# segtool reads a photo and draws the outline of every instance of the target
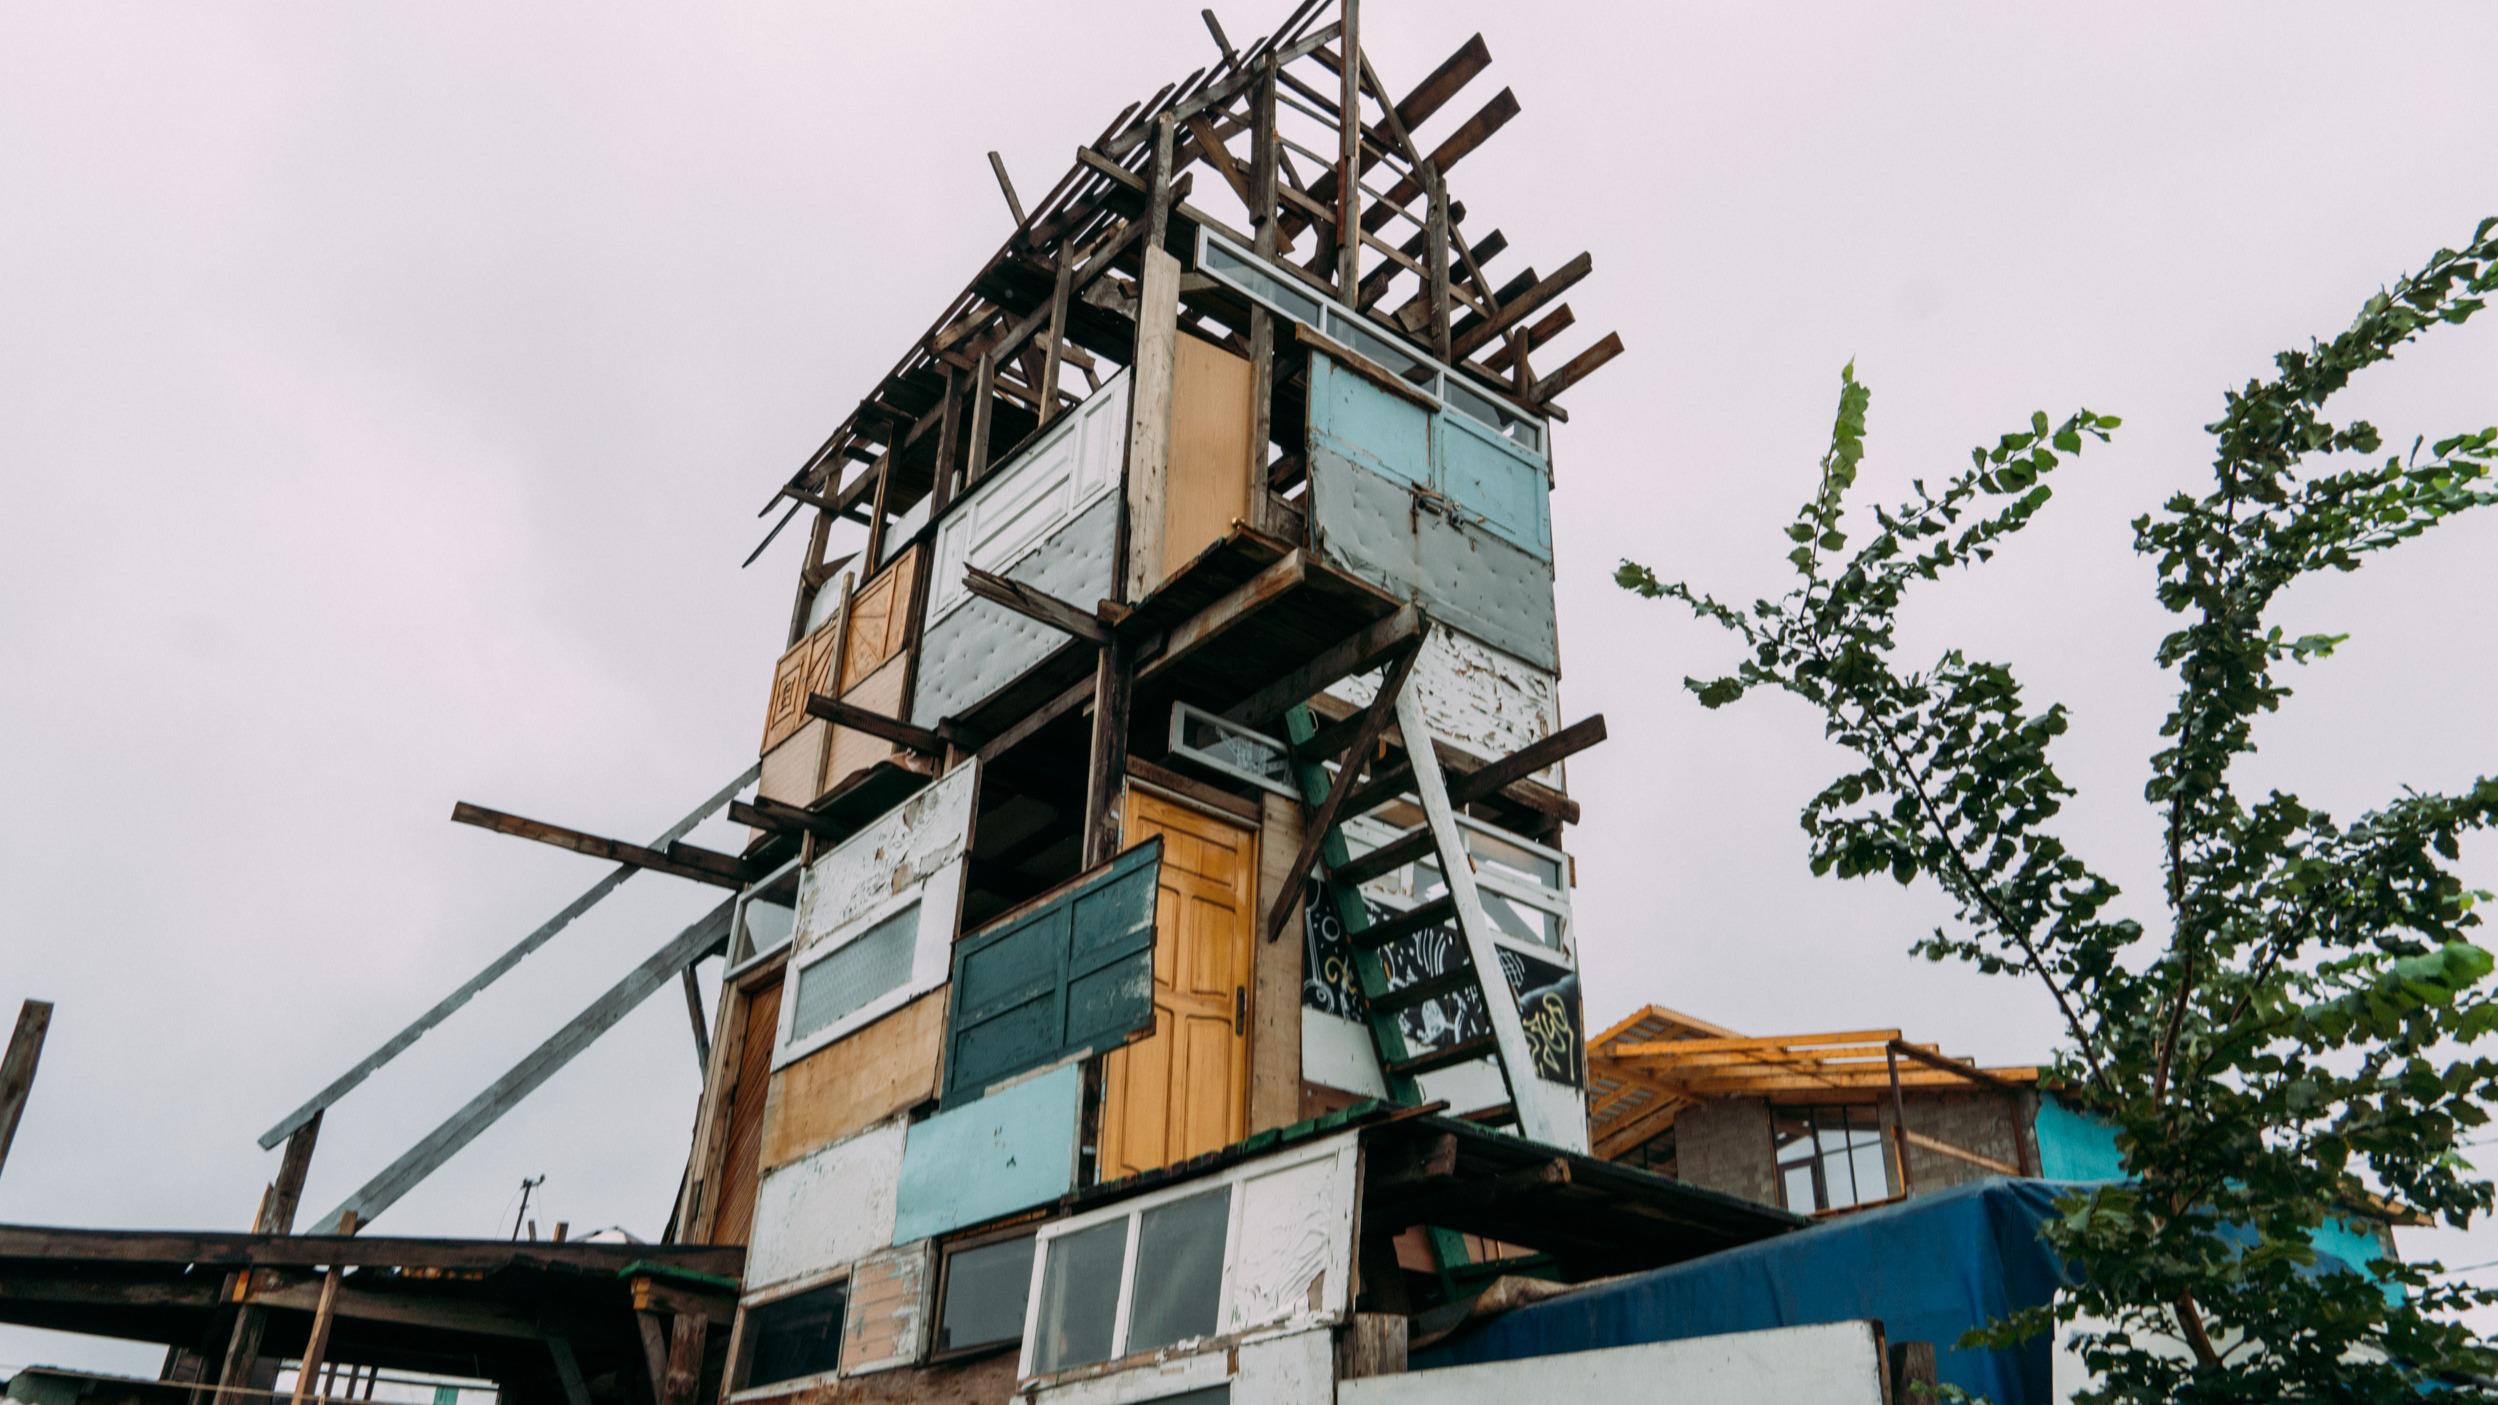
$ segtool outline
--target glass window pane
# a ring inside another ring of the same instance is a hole
[[[915,902],[884,919],[825,958],[803,967],[798,974],[791,1038],[798,1041],[834,1024],[903,984],[910,974],[916,947],[919,907]]]
[[[940,1305],[936,1350],[949,1351],[1016,1341],[1022,1338],[1036,1238],[1028,1235],[956,1251],[947,1258],[944,1302]]]
[[[1109,1360],[1129,1222],[1123,1218],[1056,1238],[1049,1246],[1042,1287],[1043,1298],[1036,1326],[1035,1370],[1043,1373]]]
[[[1786,1166],[1781,1175],[1784,1207],[1798,1213],[1809,1213],[1822,1207],[1817,1203],[1814,1192],[1812,1170],[1809,1163]]]
[[[748,1310],[746,1331],[753,1344],[744,1385],[758,1386],[837,1370],[848,1286],[844,1281]]]
[[[1461,826],[1469,850],[1480,863],[1508,871],[1540,887],[1558,893],[1564,889],[1562,861],[1554,857],[1529,848],[1515,840],[1467,825]]]
[[[1854,1183],[1861,1201],[1881,1200],[1889,1196],[1889,1158],[1879,1138],[1860,1144],[1852,1153]]]
[[[1144,1212],[1140,1218],[1136,1279],[1126,1352],[1151,1351],[1186,1340],[1212,1335],[1216,1329],[1228,1225],[1230,1190],[1228,1186]]]

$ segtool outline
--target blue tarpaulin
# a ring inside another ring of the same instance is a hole
[[[2000,1405],[2049,1405],[2050,1340],[2044,1335],[2007,1352],[1958,1349],[1960,1336],[2021,1307],[2044,1304],[2067,1280],[2065,1267],[2039,1238],[2038,1226],[2054,1215],[2053,1201],[2077,1186],[2051,1181],[1990,1179],[1833,1220],[1801,1231],[1588,1288],[1510,1311],[1477,1328],[1414,1354],[1414,1369],[1516,1359],[1770,1328],[1877,1318],[1890,1341],[1929,1341],[1935,1344],[1940,1378]]]

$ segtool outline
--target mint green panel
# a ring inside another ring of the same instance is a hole
[[[1523,455],[1506,439],[1460,414],[1444,413],[1435,418],[1434,433],[1438,478],[1436,486],[1465,513],[1493,532],[1547,562],[1552,560],[1549,483],[1542,463]]]
[[[1414,486],[1431,487],[1431,414],[1417,404],[1381,388],[1323,355],[1310,357],[1309,424],[1314,445],[1322,443],[1345,458],[1388,477]]]
[[[1021,913],[961,939],[955,946],[942,1102],[949,1109],[978,1098],[990,1085],[1084,1049],[1109,1047],[1152,1023],[1153,955],[1161,841],[1157,836]]]
[[[908,1127],[896,1198],[895,1244],[903,1244],[1053,1201],[1074,1187],[1082,1082],[1082,1070],[1072,1063],[1016,1084],[965,1106],[940,1112]]]

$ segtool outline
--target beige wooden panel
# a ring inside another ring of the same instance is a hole
[[[1249,1054],[1245,1022],[1236,1021],[1252,979],[1258,843],[1255,830],[1133,788],[1125,806],[1126,839],[1131,845],[1158,834],[1164,839],[1157,906],[1154,966],[1154,1034],[1107,1055],[1098,1165],[1104,1181],[1165,1166],[1229,1145],[1247,1134]]]
[[[853,774],[895,754],[895,748],[886,740],[852,728],[835,727],[822,765],[821,780],[816,796],[829,791]],[[908,659],[907,654],[890,657],[881,667],[854,684],[844,695],[844,700],[885,716],[900,716]]]
[[[911,601],[921,551],[915,546],[900,556],[853,596],[851,607],[852,625],[842,677],[853,687],[897,654],[907,639]]]
[[[946,992],[941,989],[917,999],[848,1036],[785,1067],[772,1080],[764,1124],[761,1166],[768,1169],[793,1162],[935,1095],[937,1071],[945,1027]]]
[[[1302,984],[1305,943],[1299,921],[1293,921],[1277,941],[1256,943],[1253,957],[1255,976],[1251,994],[1249,1124],[1250,1134],[1300,1121]],[[1284,877],[1304,833],[1301,806],[1279,795],[1260,791],[1262,826],[1259,842],[1258,912],[1263,915],[1280,899],[1298,909],[1301,895],[1284,893]]]
[[[767,1118],[771,1059],[776,1040],[782,983],[777,979],[754,990],[746,1000],[740,1045],[720,1172],[720,1186],[711,1223],[710,1242],[723,1244],[748,1242],[759,1173],[758,1155]]]
[[[757,792],[763,797],[800,806],[808,805],[821,793],[819,787],[831,725],[819,719],[808,719],[787,739],[764,755]]]
[[[804,725],[807,719],[805,705],[809,693],[828,691],[833,652],[838,634],[838,615],[786,651],[775,668],[762,749],[768,753]]]
[[[1192,336],[1178,338],[1174,382],[1170,451],[1158,580],[1165,579],[1228,532],[1232,522],[1249,518],[1253,371],[1250,361]]]

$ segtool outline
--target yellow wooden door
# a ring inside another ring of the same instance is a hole
[[[1157,900],[1153,1034],[1107,1056],[1098,1159],[1100,1179],[1108,1180],[1176,1163],[1239,1141],[1247,1132],[1249,1060],[1246,1034],[1252,957],[1257,858],[1255,830],[1134,789],[1125,805],[1126,840],[1131,845],[1160,834],[1164,841]]]

